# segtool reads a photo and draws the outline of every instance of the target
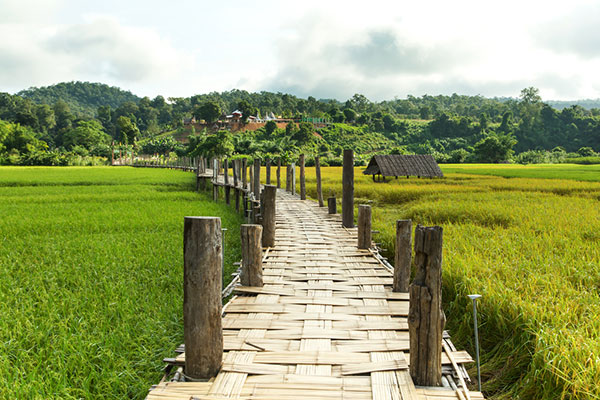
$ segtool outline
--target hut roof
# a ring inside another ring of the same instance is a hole
[[[368,175],[373,175],[380,174],[383,176],[410,176],[433,177],[443,177],[443,173],[434,159],[432,155],[394,155],[379,155],[373,156],[363,174]]]

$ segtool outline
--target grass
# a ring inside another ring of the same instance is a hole
[[[0,173],[0,294],[0,398],[143,398],[151,385],[157,383],[162,376],[163,358],[173,356],[173,350],[183,342],[182,317],[182,247],[183,217],[187,215],[221,216],[226,232],[226,266],[231,271],[233,262],[239,260],[239,226],[241,219],[222,203],[215,204],[205,196],[193,192],[195,181],[193,174],[161,169],[135,169],[127,167],[76,167],[58,168],[36,167],[1,167]]]
[[[362,175],[362,168],[355,168],[355,205],[372,200],[374,228],[382,233],[374,238],[381,243],[392,260],[395,233],[393,220],[411,218],[414,224],[441,225],[444,229],[444,300],[449,329],[456,343],[473,354],[471,304],[466,294],[480,293],[484,296],[479,302],[480,332],[482,347],[484,391],[492,399],[596,399],[600,398],[600,259],[600,167],[579,165],[527,166],[503,165],[443,165],[445,179],[393,179],[383,183],[373,183],[371,178]],[[332,193],[341,198],[341,167],[322,168],[324,197]],[[314,168],[307,168],[307,187],[309,196],[316,198]]]
[[[499,176],[509,178],[533,178],[556,179],[567,179],[581,181],[592,181],[596,182],[600,181],[600,165],[557,164],[535,164],[531,165],[503,164],[449,164],[440,166],[445,173],[457,173],[481,175]]]

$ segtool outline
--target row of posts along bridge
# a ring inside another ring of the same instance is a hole
[[[296,194],[296,163],[281,166],[281,160],[265,160],[266,174],[265,185],[261,185],[261,159],[255,158],[250,166],[247,159],[207,158],[200,157],[193,159],[182,159],[179,165],[157,166],[197,172],[197,190],[212,190],[214,202],[222,198],[247,218],[248,223],[241,228],[242,257],[240,273],[227,288],[222,289],[221,273],[206,273],[207,269],[214,268],[220,272],[222,267],[220,218],[186,217],[184,235],[184,329],[186,355],[185,362],[186,375],[194,379],[209,379],[218,372],[222,358],[222,334],[220,326],[215,330],[214,320],[222,317],[221,299],[227,297],[236,285],[262,287],[262,264],[263,250],[275,246],[275,217],[277,190],[284,186],[287,193]],[[371,239],[371,206],[358,205],[357,249],[372,249],[375,256],[393,272],[393,292],[410,292],[410,309],[408,317],[410,337],[410,372],[416,385],[441,386],[442,370],[441,360],[445,319],[441,306],[442,228],[417,226],[415,230],[415,280],[410,284],[412,256],[412,224],[410,220],[396,220],[396,238],[395,267],[391,266],[378,252]],[[342,225],[347,228],[354,228],[354,159],[352,150],[345,150],[342,177]],[[300,200],[306,200],[305,157],[301,154],[298,160],[300,175]],[[324,207],[319,158],[315,157],[317,196],[318,205]],[[329,197],[327,206],[330,214],[337,213],[336,197]],[[459,374],[460,381],[469,399],[463,375]],[[191,242],[203,242],[206,246],[196,246]],[[207,347],[216,349],[207,356]],[[464,373],[464,367],[453,365]],[[197,275],[206,281],[198,282]],[[282,183],[282,172],[286,174]],[[207,291],[208,286],[216,290]],[[139,166],[153,166],[146,163]]]

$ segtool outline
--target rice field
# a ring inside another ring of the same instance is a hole
[[[488,397],[497,399],[600,399],[600,243],[600,170],[598,166],[566,165],[540,166],[453,165],[442,167],[446,175],[445,179],[391,179],[384,183],[373,183],[370,176],[362,176],[363,167],[355,168],[355,206],[372,201],[374,229],[382,232],[373,239],[387,249],[387,255],[393,260],[395,219],[413,219],[413,224],[440,225],[444,227],[444,299],[449,329],[454,341],[474,355],[470,293],[483,294],[479,304],[480,334],[482,353],[483,390]],[[328,167],[322,169],[324,198],[332,194],[341,199],[341,167]],[[314,168],[307,168],[307,188],[309,196],[316,197]],[[476,376],[474,367],[470,376]]]
[[[213,203],[204,195],[195,193],[195,176],[190,173],[158,169],[136,169],[125,167],[0,167],[0,372],[0,397],[17,399],[144,398],[149,387],[161,379],[164,367],[163,358],[173,356],[173,350],[183,342],[182,313],[183,217],[187,215],[220,216],[225,229],[226,268],[231,273],[233,261],[239,261],[239,225],[242,221],[227,205]]]

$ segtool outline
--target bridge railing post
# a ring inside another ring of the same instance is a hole
[[[276,184],[277,188],[281,188],[281,157],[278,157],[277,161],[276,176]]]
[[[223,339],[221,318],[222,308],[222,286],[221,267],[222,263],[221,240],[221,219],[214,217],[184,217],[184,297],[183,306],[184,328],[185,358],[185,375],[195,379],[207,379],[215,376],[221,367],[223,350]]]
[[[262,287],[263,285],[262,266],[262,254],[261,239],[263,231],[263,226],[252,224],[243,224],[241,228],[242,265],[240,280],[242,286],[249,286]]]
[[[426,227],[418,225],[415,231],[415,261],[416,273],[415,278],[409,287],[409,312],[408,319],[410,350],[410,374],[415,384],[421,386],[441,386],[442,368],[441,358],[442,350],[443,329],[445,324],[445,317],[442,307],[442,228],[438,226]]]
[[[263,193],[262,222],[263,229],[262,238],[262,247],[273,247],[275,243],[275,230],[276,208],[276,194],[277,188],[272,185],[265,185]]]
[[[343,227],[350,228],[354,227],[354,163],[353,150],[347,149],[343,151],[343,174],[342,213],[342,217]]]
[[[329,197],[328,200],[328,213],[331,214],[336,214],[337,212],[337,201],[335,197]]]
[[[360,249],[368,249],[371,247],[372,229],[371,231],[372,219],[372,211],[370,205],[359,205],[358,210],[358,225],[357,223],[358,232],[357,236],[358,238],[358,242],[357,247]]]
[[[319,156],[317,156],[319,155],[315,156],[315,164],[316,182],[317,200],[318,198],[319,207],[324,207],[321,178],[321,172]]]
[[[300,172],[300,194],[301,200],[306,200],[306,192],[305,171],[305,156],[306,155],[302,154],[299,156]]]
[[[411,220],[396,220],[396,226],[395,257],[394,266],[393,289],[394,292],[408,292],[409,288],[411,272],[411,261],[412,253],[411,238],[412,224]]]

